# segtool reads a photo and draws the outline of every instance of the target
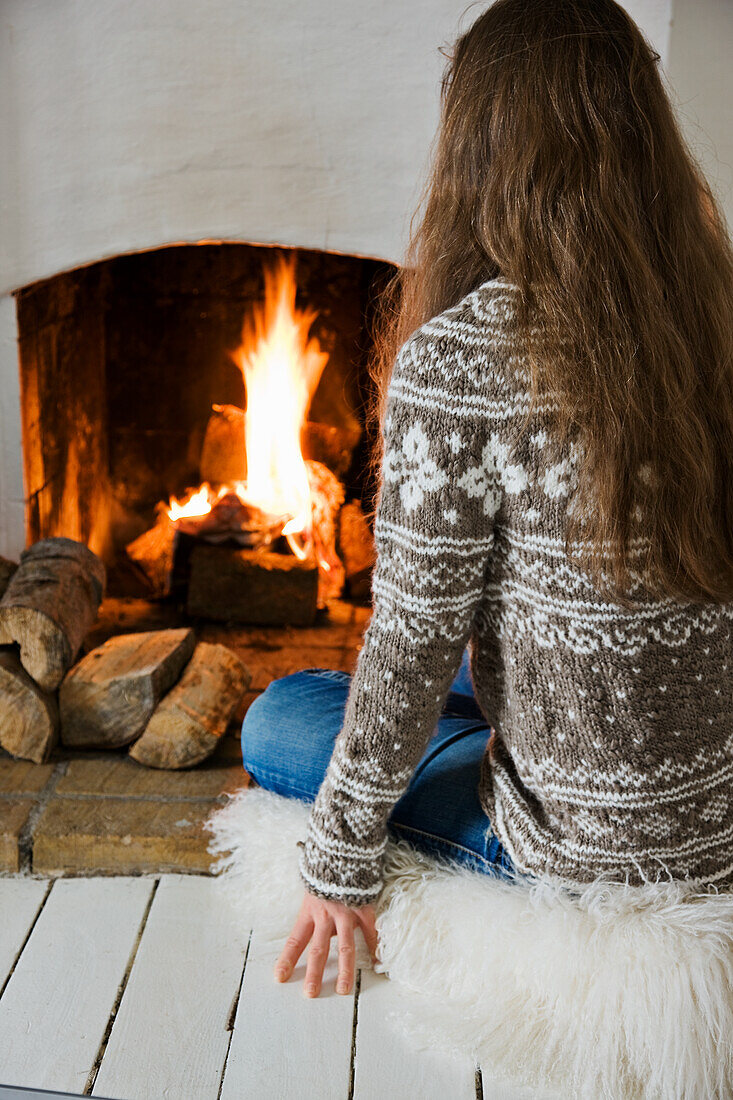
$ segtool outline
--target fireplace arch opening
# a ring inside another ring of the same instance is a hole
[[[209,481],[219,493],[226,480],[235,480],[241,461],[236,452],[248,403],[241,365],[233,354],[242,344],[243,323],[262,306],[266,272],[282,260],[290,264],[296,277],[295,308],[309,320],[308,337],[322,353],[325,364],[307,404],[300,440],[304,460],[325,466],[343,487],[343,504],[362,503],[368,512],[374,491],[367,460],[372,443],[365,414],[373,393],[367,368],[377,304],[395,265],[380,260],[324,251],[255,244],[215,242],[170,246],[104,260],[23,288],[17,296],[27,543],[58,534],[83,541],[106,561],[110,595],[164,595],[127,549],[155,525],[165,505]],[[278,418],[277,402],[268,415]]]

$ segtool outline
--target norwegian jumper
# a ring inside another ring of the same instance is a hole
[[[518,434],[529,404],[529,369],[514,320],[515,285],[496,277],[418,329],[399,352],[390,384],[384,428],[383,478],[375,525],[378,556],[373,579],[373,612],[351,685],[345,719],[300,845],[300,876],[311,894],[357,906],[373,901],[382,889],[388,814],[405,790],[429,739],[466,644],[470,642],[475,697],[493,728],[482,766],[480,798],[489,821],[519,871],[546,884],[573,886],[605,879],[633,884],[684,880],[688,887],[733,885],[733,657],[731,639],[733,603],[698,605],[650,598],[637,573],[632,593],[640,608],[630,611],[601,598],[587,575],[569,563],[563,544],[580,449],[571,441],[562,447],[552,436],[553,395],[542,394],[525,435]],[[639,524],[632,545],[632,561],[641,560],[646,540]]]

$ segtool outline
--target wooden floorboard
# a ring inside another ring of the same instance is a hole
[[[28,936],[32,926],[48,892],[49,884],[45,882],[31,879],[0,879],[0,983],[0,991],[2,991]]]
[[[248,932],[237,933],[215,889],[217,883],[208,877],[167,875],[160,881],[91,1095],[124,1100],[217,1100],[242,975]]]
[[[275,983],[273,976],[274,963],[279,951],[273,948],[260,948],[255,929],[250,945],[220,1100],[259,1100],[271,1096],[283,1100],[301,1100],[305,1097],[348,1098],[355,994],[346,996],[334,993],[337,963],[334,951],[326,967],[321,992],[317,998],[306,998],[303,993],[306,955],[286,983]]]
[[[362,973],[357,1015],[354,1100],[382,1100],[386,1097],[419,1097],[423,1100],[475,1100],[475,1067],[470,1059],[457,1058],[432,1051],[418,1051],[398,1032],[388,1014],[399,1007],[397,991],[385,976],[366,969]]]
[[[484,1075],[483,1082],[483,1100],[559,1100],[556,1094],[542,1093],[529,1089],[521,1089],[503,1084],[494,1083]]]
[[[2,1084],[82,1093],[89,1077],[133,949],[153,884],[150,880],[134,878],[65,879],[55,882],[8,982],[0,1003],[0,1071]]]
[[[212,878],[195,875],[165,875],[155,878],[60,879],[53,884],[33,879],[0,879],[0,986],[8,978],[0,1002],[0,1084],[115,1100],[371,1100],[420,1096],[421,1100],[546,1100],[528,1091],[509,1089],[477,1075],[471,1060],[417,1049],[402,1033],[390,1014],[401,1007],[398,992],[385,976],[362,969],[352,995],[335,994],[336,954],[329,958],[320,996],[306,999],[303,992],[306,954],[287,983],[274,982],[273,965],[280,948],[252,931],[235,927]]]

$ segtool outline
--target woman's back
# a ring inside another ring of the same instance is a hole
[[[685,603],[651,596],[638,576],[629,592],[638,606],[633,610],[602,596],[592,579],[565,554],[566,529],[582,455],[572,442],[560,444],[552,432],[553,395],[542,393],[524,431],[519,430],[529,406],[529,372],[512,320],[518,289],[503,279],[493,279],[445,313],[460,341],[463,369],[487,380],[486,402],[495,421],[493,454],[487,457],[502,484],[501,504],[494,520],[494,545],[487,562],[484,593],[475,620],[472,667],[476,695],[494,729],[482,775],[481,802],[514,863],[524,870],[580,883],[607,873],[634,881],[670,877],[722,883],[733,882],[733,646],[731,642],[733,603]],[[629,558],[642,562],[647,545],[640,511]],[[438,319],[423,327],[435,333]]]

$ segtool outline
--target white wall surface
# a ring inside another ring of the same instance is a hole
[[[675,93],[676,108],[687,139],[724,208],[729,227],[733,230],[733,0],[673,0],[670,50],[667,65],[667,72]]]
[[[394,258],[400,250],[400,236],[437,118],[437,82],[444,61],[437,47],[450,39],[463,5],[444,0],[410,2],[347,0],[121,0],[5,0],[0,7],[4,170],[1,237],[7,250],[0,289],[21,285],[43,275],[116,253],[201,238],[278,242]]]
[[[326,248],[399,260],[437,120],[439,78],[445,62],[437,50],[475,19],[485,5],[459,0],[115,0],[2,0],[0,7],[0,143],[3,164],[0,179],[0,293],[101,257],[181,241],[220,238]],[[629,0],[627,7],[665,57],[667,48],[670,0]]]
[[[15,300],[9,296],[0,297],[0,554],[16,561],[25,543],[25,510],[22,463],[19,378]]]

